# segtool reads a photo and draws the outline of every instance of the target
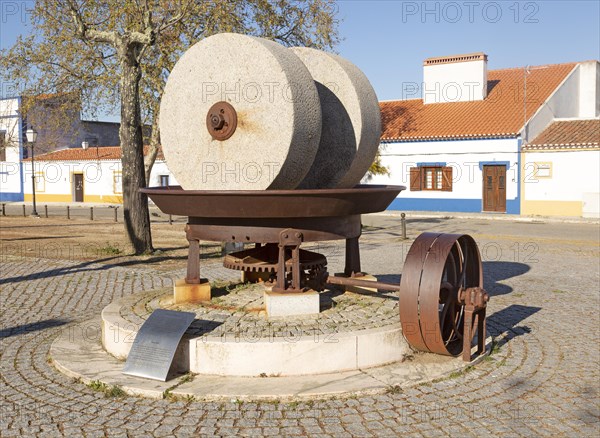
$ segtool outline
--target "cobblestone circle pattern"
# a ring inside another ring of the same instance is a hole
[[[540,243],[536,258],[484,261],[486,288],[492,297],[488,311],[488,330],[498,343],[493,356],[464,373],[401,391],[393,388],[379,395],[306,401],[296,403],[246,402],[213,403],[171,399],[157,400],[126,396],[109,397],[58,372],[48,360],[49,346],[58,333],[69,325],[98,315],[102,308],[114,300],[140,291],[167,288],[182,272],[166,275],[151,269],[104,265],[98,263],[3,257],[0,275],[1,298],[0,365],[0,436],[99,436],[352,436],[363,437],[424,436],[598,436],[600,422],[599,282],[597,248],[563,247],[558,240]],[[366,270],[375,275],[398,273],[402,262],[385,232],[365,241],[362,254]],[[226,279],[216,262],[206,270],[213,278]],[[496,240],[506,250],[515,242]]]
[[[198,316],[186,333],[191,336],[227,337],[232,334],[251,340],[262,338],[281,337],[292,339],[347,332],[399,325],[398,298],[392,293],[380,293],[369,295],[348,293],[338,290],[327,290],[321,293],[321,313],[317,315],[290,316],[285,318],[266,318],[263,297],[264,287],[260,284],[234,284],[213,289],[213,299],[206,303],[174,305],[170,296],[173,289],[164,289],[128,297],[123,300],[120,315],[129,327],[139,327],[156,308],[194,312]]]

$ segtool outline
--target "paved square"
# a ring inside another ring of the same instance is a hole
[[[60,330],[68,329],[74,322],[97,316],[103,307],[116,299],[139,291],[170,287],[172,279],[182,277],[184,261],[178,271],[163,272],[151,266],[72,261],[15,256],[2,253],[0,273],[1,300],[0,361],[0,436],[226,436],[400,436],[596,436],[600,430],[600,312],[599,235],[597,223],[545,223],[435,217],[421,220],[408,220],[409,238],[424,230],[469,233],[478,241],[484,262],[485,288],[490,294],[488,329],[498,342],[497,351],[487,360],[467,372],[403,391],[390,390],[383,394],[364,397],[306,401],[295,403],[240,402],[210,403],[176,399],[154,400],[126,396],[98,385],[94,388],[78,383],[56,371],[48,357],[49,346]],[[370,216],[361,243],[363,269],[385,281],[397,281],[411,241],[401,241],[399,221],[396,217]],[[221,259],[208,258],[202,262],[211,280],[237,278],[239,273],[221,268]],[[328,257],[330,273],[343,265],[343,247],[332,243],[319,249]],[[91,341],[100,333],[89,333]]]

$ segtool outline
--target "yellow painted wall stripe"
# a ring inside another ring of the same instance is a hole
[[[521,215],[562,216],[576,216],[581,217],[583,213],[583,203],[580,201],[528,201],[526,200],[521,202]]]
[[[84,194],[84,202],[114,204],[123,204],[122,196],[118,195],[88,195]],[[36,203],[45,202],[61,202],[70,203],[74,202],[71,194],[52,194],[36,193]],[[28,202],[32,202],[32,194],[24,194],[24,201]]]

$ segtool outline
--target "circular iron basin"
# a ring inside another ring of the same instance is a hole
[[[204,218],[288,218],[333,217],[373,213],[385,210],[401,191],[406,188],[402,186],[379,185],[359,185],[350,189],[279,190],[242,191],[184,190],[179,186],[141,188],[164,214]]]

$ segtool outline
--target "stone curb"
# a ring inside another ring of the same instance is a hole
[[[458,373],[482,360],[484,356],[480,356],[468,364],[457,358],[425,353],[417,353],[409,360],[371,369],[309,376],[275,377],[228,377],[190,374],[165,382],[144,379],[121,374],[124,364],[103,350],[99,339],[78,335],[84,333],[87,327],[101,325],[99,317],[69,327],[61,332],[50,347],[50,356],[55,367],[61,372],[86,384],[98,381],[110,387],[116,386],[131,395],[160,399],[171,396],[205,401],[256,400],[277,400],[281,401],[339,396],[361,396],[400,390],[437,379],[442,379],[452,373]],[[487,339],[485,344],[490,345],[491,340]]]
[[[404,339],[399,321],[395,324],[376,328],[355,330],[319,337],[308,336],[302,339],[288,339],[284,337],[234,338],[234,332],[228,337],[206,335],[190,338],[184,337],[177,350],[174,361],[175,369],[206,375],[217,375],[247,377],[263,375],[289,376],[298,375],[313,375],[358,370],[399,361],[412,352]],[[122,317],[122,309],[132,305],[131,300],[137,302],[144,293],[121,298],[106,306],[101,313],[102,346],[110,354],[120,359],[125,359],[128,355],[139,328],[144,321],[134,324]],[[154,301],[159,301],[169,295],[154,297]],[[150,296],[156,292],[149,291]]]

